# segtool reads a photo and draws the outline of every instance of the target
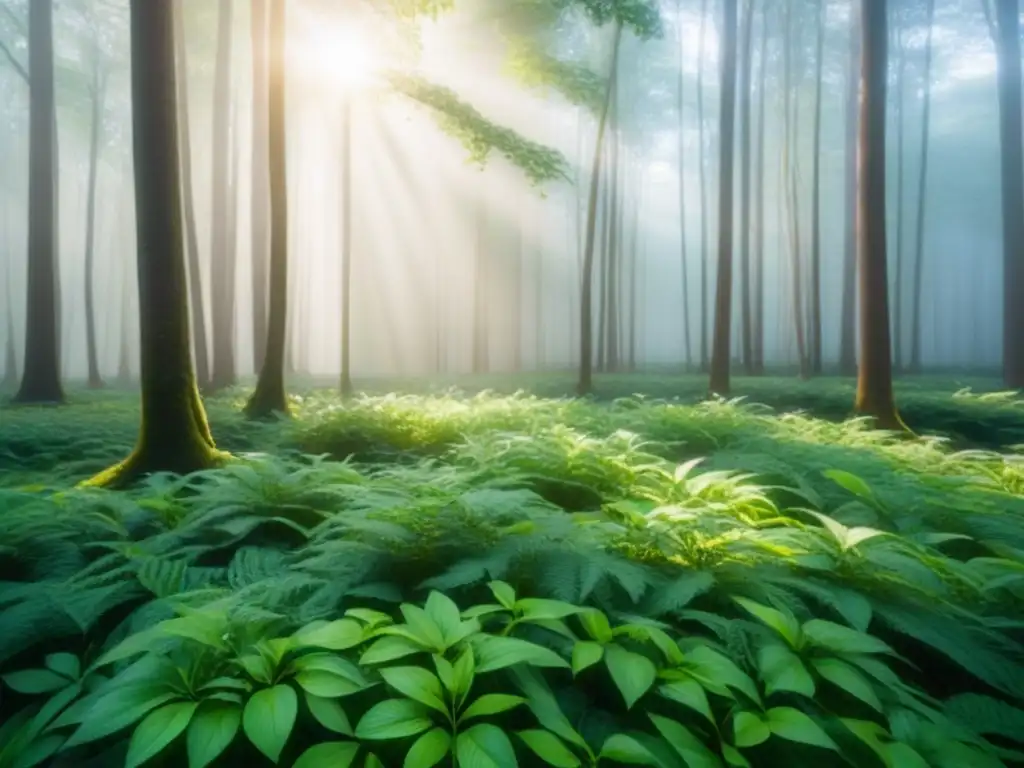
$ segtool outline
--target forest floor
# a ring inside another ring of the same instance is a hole
[[[127,455],[135,439],[139,411],[133,392],[73,390],[67,408],[0,408],[0,676],[0,767],[38,765],[61,749],[56,765],[185,765],[200,768],[219,755],[230,765],[373,765],[431,766],[455,752],[459,766],[639,764],[712,766],[835,765],[958,768],[1024,764],[1024,665],[1024,401],[987,380],[906,379],[896,387],[901,410],[917,439],[889,437],[851,419],[852,380],[735,379],[736,400],[703,402],[704,377],[601,376],[595,401],[569,400],[570,375],[367,383],[369,393],[343,405],[330,390],[296,389],[295,418],[285,423],[249,424],[239,414],[242,390],[207,399],[214,436],[240,461],[187,479],[157,477],[128,494],[74,489],[73,484]],[[451,384],[482,394],[443,392]]]

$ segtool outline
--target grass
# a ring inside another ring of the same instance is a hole
[[[336,764],[432,765],[405,756],[422,741],[459,765],[526,764],[976,766],[1024,764],[1024,460],[1024,402],[986,381],[907,380],[897,388],[902,412],[921,438],[895,438],[846,418],[853,391],[849,381],[736,380],[737,401],[701,400],[702,378],[602,376],[594,401],[568,400],[569,376],[400,383],[408,395],[387,394],[396,382],[369,383],[370,394],[344,405],[329,391],[309,389],[294,398],[294,421],[254,425],[240,418],[241,390],[207,401],[217,443],[241,459],[227,468],[186,478],[156,477],[130,494],[75,490],[72,485],[130,451],[137,426],[136,399],[130,393],[74,391],[65,409],[0,409],[0,672],[7,686],[0,707],[0,765],[204,765],[189,742],[228,731],[217,765]],[[412,632],[424,615],[441,627],[452,608],[453,599],[472,626],[458,643],[434,649],[421,637],[419,679],[436,671],[451,707],[439,736],[427,727],[374,733],[375,718],[412,690],[370,653],[374,643]],[[510,698],[489,716],[502,727],[460,729],[457,684],[443,665],[464,663],[467,653],[493,675],[473,689]],[[134,701],[140,670],[153,677],[178,669],[176,682]],[[513,664],[494,666],[492,637],[522,637]],[[334,670],[302,675],[314,634]],[[323,641],[325,629],[367,620],[351,645]],[[125,710],[135,701],[134,717],[100,728],[85,709]],[[214,664],[233,692],[192,684]],[[356,726],[348,732],[322,708],[340,701]],[[358,690],[337,687],[342,662],[360,671]],[[478,749],[503,760],[475,763]],[[287,718],[295,691],[305,703]],[[561,653],[559,665],[532,647]],[[506,745],[495,731],[521,734]]]

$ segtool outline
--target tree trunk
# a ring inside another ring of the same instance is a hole
[[[718,221],[719,228],[714,335],[709,388],[712,393],[727,396],[730,391],[730,352],[732,304],[733,258],[733,158],[736,91],[737,29],[737,0],[724,0],[722,47],[722,79],[720,99],[720,143]]]
[[[823,61],[826,14],[826,0],[817,0],[818,11],[817,24],[815,75],[815,104],[813,150],[812,228],[810,290],[811,294],[809,346],[810,368],[812,374],[821,375],[823,366],[822,353],[821,239],[821,152]]]
[[[487,373],[489,369],[488,288],[489,284],[488,263],[488,239],[487,234],[488,220],[486,202],[486,196],[483,192],[477,200],[474,285],[472,370],[474,374]]]
[[[252,100],[251,220],[251,270],[253,354],[254,369],[257,373],[262,369],[267,330],[268,212],[269,205],[267,171],[268,148],[267,143],[267,0],[251,0]]]
[[[341,187],[342,205],[341,257],[342,277],[341,324],[341,364],[340,391],[342,397],[349,397],[353,391],[350,363],[351,339],[351,301],[352,297],[351,282],[351,250],[352,246],[351,187],[352,170],[351,153],[351,101],[349,95],[343,95],[341,135],[342,153]]]
[[[764,258],[765,238],[764,215],[764,178],[766,125],[765,118],[767,74],[768,10],[764,9],[759,60],[758,109],[758,132],[755,173],[755,187],[754,228],[756,233],[756,251],[754,255],[753,274],[754,289],[753,308],[753,336],[754,374],[764,373]]]
[[[903,334],[903,285],[904,221],[905,137],[905,120],[904,116],[906,71],[907,57],[901,28],[897,28],[896,32],[891,37],[896,46],[898,61],[896,83],[895,114],[897,138],[896,143],[896,230],[895,241],[893,313],[894,355],[894,367],[898,372],[903,366],[902,338]]]
[[[613,98],[613,111],[612,124],[615,128],[611,139],[610,154],[611,176],[609,186],[609,207],[606,213],[608,220],[608,229],[605,290],[606,294],[606,363],[605,370],[612,372],[618,371],[619,366],[619,296],[620,284],[619,277],[621,257],[620,240],[621,227],[622,185],[620,170],[620,135],[617,129],[619,115],[618,76],[616,76],[615,94]]]
[[[683,325],[682,330],[684,341],[684,358],[687,369],[691,368],[693,363],[691,323],[688,257],[687,248],[686,201],[685,186],[686,182],[685,157],[684,85],[685,79],[684,63],[685,52],[681,30],[679,43],[680,47],[679,76],[677,82],[677,105],[679,114],[678,131],[678,200],[680,243],[680,255]],[[678,11],[682,12],[682,0],[678,0]]]
[[[53,0],[34,0],[29,5],[29,78],[30,86],[29,127],[30,133],[29,160],[28,287],[26,301],[26,320],[24,366],[20,386],[13,400],[20,403],[60,403],[65,400],[60,378],[60,329],[56,203],[57,197],[56,121],[53,38]]]
[[[1024,389],[1024,276],[1024,149],[1022,145],[1022,74],[1019,11],[1018,0],[1000,0],[996,3],[1000,117],[1000,134],[1002,153],[1001,173],[1004,273],[1003,373],[1006,386],[1016,389]]]
[[[94,389],[103,387],[103,383],[99,368],[96,337],[96,324],[94,300],[94,270],[96,193],[100,138],[102,131],[103,108],[106,84],[106,75],[100,72],[99,51],[95,49],[91,87],[91,118],[86,215],[86,229],[84,263],[85,281],[85,312],[88,372],[88,386]]]
[[[845,210],[842,297],[841,301],[840,372],[844,375],[854,375],[857,371],[856,346],[856,309],[857,213],[858,123],[858,102],[860,82],[861,51],[860,8],[862,0],[851,0],[850,40],[845,115]]]
[[[601,160],[604,146],[611,100],[618,71],[618,62],[622,33],[622,22],[616,22],[610,70],[599,120],[592,165],[587,213],[585,242],[583,256],[582,281],[580,309],[580,362],[577,392],[582,396],[592,393],[593,355],[593,282],[594,252],[596,229],[597,199],[601,174]]]
[[[750,244],[751,234],[751,218],[750,214],[751,198],[751,114],[752,41],[754,5],[752,0],[745,3],[741,35],[742,41],[739,76],[740,132],[740,229],[741,347],[742,361],[745,373],[749,375],[754,372],[754,357],[752,327]]]
[[[131,70],[139,300],[141,331],[141,370],[142,400],[140,433],[135,451],[123,462],[85,482],[89,486],[123,487],[142,475],[163,471],[184,474],[214,466],[225,457],[215,448],[196,383],[191,356],[182,221],[175,98],[175,65],[171,0],[131,0]]]
[[[902,431],[906,429],[897,412],[893,396],[886,246],[886,216],[885,183],[886,165],[887,13],[885,3],[878,0],[862,0],[862,65],[859,136],[858,245],[860,356],[855,409],[859,414],[872,417],[879,428]]]
[[[288,218],[285,87],[286,83],[286,33],[285,0],[270,0],[268,102],[268,138],[271,233],[269,304],[267,341],[263,366],[260,371],[256,388],[245,408],[246,415],[252,418],[264,418],[276,413],[288,415],[288,404],[284,386],[285,348],[287,332],[288,282]]]
[[[11,281],[10,258],[9,253],[4,261],[5,271],[5,320],[6,334],[5,338],[4,373],[2,384],[3,389],[13,388],[18,380],[17,360],[13,314],[12,310],[13,304],[13,298],[11,290]]]
[[[176,61],[177,101],[181,166],[182,202],[186,240],[187,268],[196,374],[200,389],[207,387],[210,382],[210,360],[201,264],[195,213],[194,192],[192,176],[191,133],[189,94],[188,60],[183,17],[183,0],[172,0]]]
[[[701,0],[701,16],[698,51],[697,94],[698,129],[699,155],[698,155],[701,204],[700,245],[701,256],[700,261],[700,367],[702,372],[708,371],[708,264],[709,260],[708,245],[708,219],[707,212],[708,202],[706,178],[706,160],[703,86],[706,50],[707,0]]]

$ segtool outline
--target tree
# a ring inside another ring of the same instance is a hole
[[[58,304],[58,257],[56,236],[57,210],[56,106],[54,74],[53,27],[53,0],[34,0],[29,5],[29,67],[30,103],[28,279],[24,365],[22,379],[14,400],[21,403],[64,402],[64,395],[60,379],[60,330]]]
[[[267,134],[268,119],[267,50],[267,0],[251,0],[252,95],[252,138],[250,227],[251,231],[251,281],[253,322],[252,326],[253,340],[254,370],[258,372],[262,367],[267,335],[268,247],[267,213],[269,204],[268,191],[268,157]]]
[[[907,430],[897,412],[893,394],[886,241],[886,147],[885,143],[888,49],[886,4],[881,0],[861,0],[862,41],[860,120],[859,130],[858,247],[860,354],[855,409],[860,414],[871,417],[879,428],[900,431]]]
[[[722,44],[722,82],[720,96],[720,143],[718,221],[719,225],[714,333],[709,386],[712,393],[728,396],[730,389],[730,352],[732,304],[733,258],[733,159],[736,91],[737,35],[737,0],[724,0],[724,10]]]
[[[681,290],[682,294],[683,328],[685,363],[688,368],[693,364],[692,345],[688,258],[686,238],[688,229],[686,225],[686,201],[685,186],[686,180],[684,116],[684,85],[685,79],[684,58],[685,53],[682,21],[680,19],[679,62],[679,72],[677,84],[677,105],[679,116],[678,129],[678,202],[680,237]],[[677,7],[680,17],[682,10],[682,0],[679,0]]]
[[[352,204],[351,99],[349,94],[344,94],[342,106],[342,169],[341,173],[342,183],[341,249],[342,273],[341,320],[341,367],[340,390],[343,397],[351,396],[353,389],[350,364],[351,340],[352,260]]]
[[[751,213],[751,118],[752,102],[751,83],[753,54],[752,37],[755,8],[752,0],[745,3],[741,36],[742,42],[739,71],[740,135],[740,215],[741,331],[741,357],[745,372],[749,375],[754,372],[754,351],[751,298]]]
[[[698,158],[699,180],[701,203],[700,246],[700,318],[699,326],[700,340],[700,370],[705,372],[708,368],[708,303],[707,299],[708,287],[708,218],[707,214],[708,200],[706,178],[705,116],[704,111],[704,76],[706,52],[707,0],[701,0],[701,17],[698,48],[697,97],[698,141],[699,147]]]
[[[843,254],[839,368],[843,375],[854,375],[857,369],[856,340],[857,223],[857,173],[858,101],[860,82],[861,50],[860,9],[862,0],[851,0],[851,18],[845,103],[844,164],[844,249]]]
[[[815,51],[815,99],[813,148],[812,193],[812,225],[811,244],[810,289],[811,299],[809,331],[809,353],[810,373],[817,375],[822,373],[822,318],[821,273],[822,252],[821,235],[821,165],[822,99],[825,27],[826,23],[826,0],[817,0],[817,29]]]
[[[191,357],[181,203],[181,193],[176,100],[173,0],[131,0],[131,78],[138,277],[141,342],[141,423],[137,446],[127,459],[84,483],[90,487],[122,487],[147,474],[163,471],[183,474],[211,467],[223,461],[226,455],[216,449],[199,393]]]

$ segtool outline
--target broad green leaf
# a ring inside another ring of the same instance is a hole
[[[351,695],[364,690],[363,686],[358,685],[346,678],[330,672],[316,670],[300,672],[295,678],[297,683],[308,693],[325,698],[336,698]]]
[[[736,746],[742,748],[757,746],[770,738],[771,732],[769,727],[757,713],[745,711],[736,714],[733,720],[734,741]]]
[[[602,746],[598,757],[628,764],[657,766],[658,762],[654,755],[642,744],[634,738],[626,734],[618,733],[608,737]]]
[[[243,668],[249,676],[259,683],[268,686],[272,683],[274,675],[274,671],[273,667],[268,659],[262,655],[257,653],[251,653],[239,657],[237,661]]]
[[[422,652],[426,649],[422,645],[404,637],[396,636],[385,636],[375,641],[360,657],[359,663],[364,666],[384,663],[408,656],[413,654]]]
[[[383,763],[374,753],[368,753],[364,762],[364,768],[385,768]]]
[[[371,609],[357,607],[346,610],[345,613],[346,618],[350,616],[363,623],[369,628],[373,628],[392,623],[392,617],[385,613]]]
[[[657,689],[659,694],[664,697],[677,702],[694,710],[702,715],[714,725],[715,721],[704,687],[698,682],[692,678],[675,680],[662,685]]]
[[[53,757],[62,747],[66,739],[64,735],[56,734],[49,734],[34,739],[21,750],[10,764],[12,768],[32,768],[43,763]],[[0,759],[6,757],[0,748]],[[4,746],[5,742],[0,740],[0,747]],[[1,740],[4,736],[0,734]]]
[[[81,663],[78,657],[70,653],[62,652],[50,654],[45,657],[45,664],[47,668],[57,673],[66,677],[70,680],[77,680],[81,675]]]
[[[890,767],[895,768],[930,768],[929,763],[915,750],[910,746],[901,742],[893,742],[884,745],[886,758]]]
[[[472,645],[466,645],[463,649],[453,666],[453,693],[456,693],[461,701],[472,687],[476,672],[476,659]]]
[[[332,654],[322,654],[318,653],[303,656],[294,661],[289,667],[297,673],[310,672],[322,672],[346,679],[361,689],[372,685],[360,668],[346,658]]]
[[[770,696],[777,692],[793,692],[812,698],[816,690],[814,681],[801,659],[788,648],[780,644],[772,644],[763,647],[758,651],[757,658],[758,669],[765,686],[766,695]]]
[[[106,737],[132,725],[154,708],[179,698],[175,693],[166,693],[152,685],[117,689],[99,698],[89,709],[81,724],[65,745],[64,749],[84,744]],[[65,724],[63,715],[50,727],[60,727]],[[90,699],[82,699],[82,703],[88,703]],[[70,708],[65,714],[72,712]]]
[[[453,665],[449,661],[439,654],[433,654],[432,657],[438,676],[446,690],[453,695],[456,691],[455,684],[455,673]]]
[[[522,598],[515,605],[515,609],[522,614],[523,618],[530,621],[561,619],[571,615],[579,613],[586,609],[564,602],[555,600],[535,598]]]
[[[729,688],[739,691],[755,702],[760,702],[760,696],[754,680],[744,672],[729,658],[705,645],[699,645],[687,651],[684,668],[708,689],[721,695],[730,696]]]
[[[892,653],[892,649],[885,643],[869,635],[826,620],[813,619],[803,624],[803,632],[807,641],[818,647],[832,651],[836,653],[855,654]]]
[[[510,585],[503,581],[496,580],[489,583],[489,587],[493,595],[505,609],[512,610],[516,600],[516,595],[514,590]]]
[[[514,749],[507,735],[494,724],[480,723],[472,726],[458,735],[456,743],[457,760],[460,768],[516,768],[518,764]]]
[[[723,756],[729,766],[733,766],[733,768],[752,768],[750,763],[734,746],[724,743],[721,746]]]
[[[141,721],[132,734],[125,760],[125,768],[135,768],[155,756],[179,736],[188,726],[198,706],[197,702],[179,702],[164,706],[152,712]]]
[[[242,711],[240,707],[223,704],[204,702],[189,723],[186,740],[189,768],[205,768],[220,756],[234,740],[240,727]]]
[[[440,680],[427,670],[420,667],[408,666],[400,666],[380,669],[380,673],[386,683],[404,695],[438,711],[444,715],[448,715],[448,708],[444,701],[444,697]]]
[[[599,643],[604,644],[611,642],[614,636],[612,629],[606,615],[601,611],[594,609],[588,609],[577,615],[579,620],[590,638]]]
[[[340,741],[319,743],[305,750],[291,768],[347,768],[352,765],[359,751],[359,744],[354,742]]]
[[[319,625],[312,625],[299,630],[291,637],[297,647],[313,647],[336,651],[346,650],[356,646],[363,640],[364,634],[363,626],[356,620],[346,618]]]
[[[415,735],[427,730],[433,725],[427,709],[421,704],[410,699],[388,699],[373,706],[365,713],[356,726],[355,734],[357,738],[378,740],[397,739]]]
[[[431,591],[425,604],[425,612],[440,629],[446,646],[450,646],[459,640],[459,636],[463,623],[462,618],[458,607],[450,598],[438,591]]]
[[[854,667],[838,659],[813,659],[812,664],[815,670],[820,676],[876,710],[882,713],[882,705],[870,681]]]
[[[304,697],[311,714],[323,727],[335,733],[350,736],[354,735],[349,719],[342,705],[334,699],[319,697],[304,691]]]
[[[722,764],[720,759],[696,736],[687,728],[674,720],[648,712],[648,716],[663,738],[682,759],[688,768],[721,768]]]
[[[733,600],[750,613],[783,637],[791,648],[796,649],[800,647],[802,638],[801,633],[801,627],[794,617],[770,607],[742,597],[734,597]]]
[[[517,638],[491,635],[479,635],[472,640],[476,658],[476,672],[481,674],[524,663],[539,667],[562,667],[569,668],[570,664],[552,650],[528,641]]]
[[[27,669],[6,674],[0,677],[9,688],[16,692],[29,695],[35,695],[59,690],[68,685],[69,680],[66,676],[47,669]]]
[[[446,648],[443,632],[438,624],[424,609],[414,605],[406,603],[401,605],[401,610],[408,629],[421,643],[432,651],[441,652]]]
[[[822,472],[824,476],[851,493],[866,501],[873,501],[874,495],[869,485],[862,479],[856,475],[841,469],[829,469]]]
[[[657,669],[653,662],[645,656],[627,650],[617,645],[609,645],[605,652],[605,663],[614,682],[625,700],[627,708],[631,708],[650,688],[656,680],[657,674]]]
[[[472,718],[495,714],[509,710],[527,702],[524,697],[507,694],[495,693],[481,695],[467,707],[460,717],[461,722]]]
[[[511,673],[518,686],[527,698],[527,705],[539,723],[563,739],[582,749],[587,749],[586,741],[573,727],[559,705],[557,700],[545,681],[533,668],[512,668]]]
[[[516,734],[531,750],[548,764],[557,768],[578,768],[582,763],[565,745],[557,736],[549,731],[540,729],[530,729],[516,732]]]
[[[775,707],[768,710],[766,714],[767,724],[772,733],[780,738],[838,751],[838,747],[821,727],[806,714],[792,707]]]
[[[870,747],[884,764],[889,768],[887,746],[891,741],[891,737],[886,730],[875,722],[854,719],[840,718],[841,722],[866,745]]]
[[[403,768],[432,768],[444,759],[451,747],[451,736],[447,731],[441,728],[435,728],[420,736],[410,748],[403,762]]]
[[[602,659],[604,652],[604,648],[601,644],[590,641],[579,641],[573,646],[572,659],[572,666],[573,674],[576,675],[585,669],[597,663]]]
[[[243,713],[243,730],[254,746],[276,764],[292,731],[296,720],[298,708],[297,695],[292,687],[281,684],[270,688],[256,691],[246,704]]]

